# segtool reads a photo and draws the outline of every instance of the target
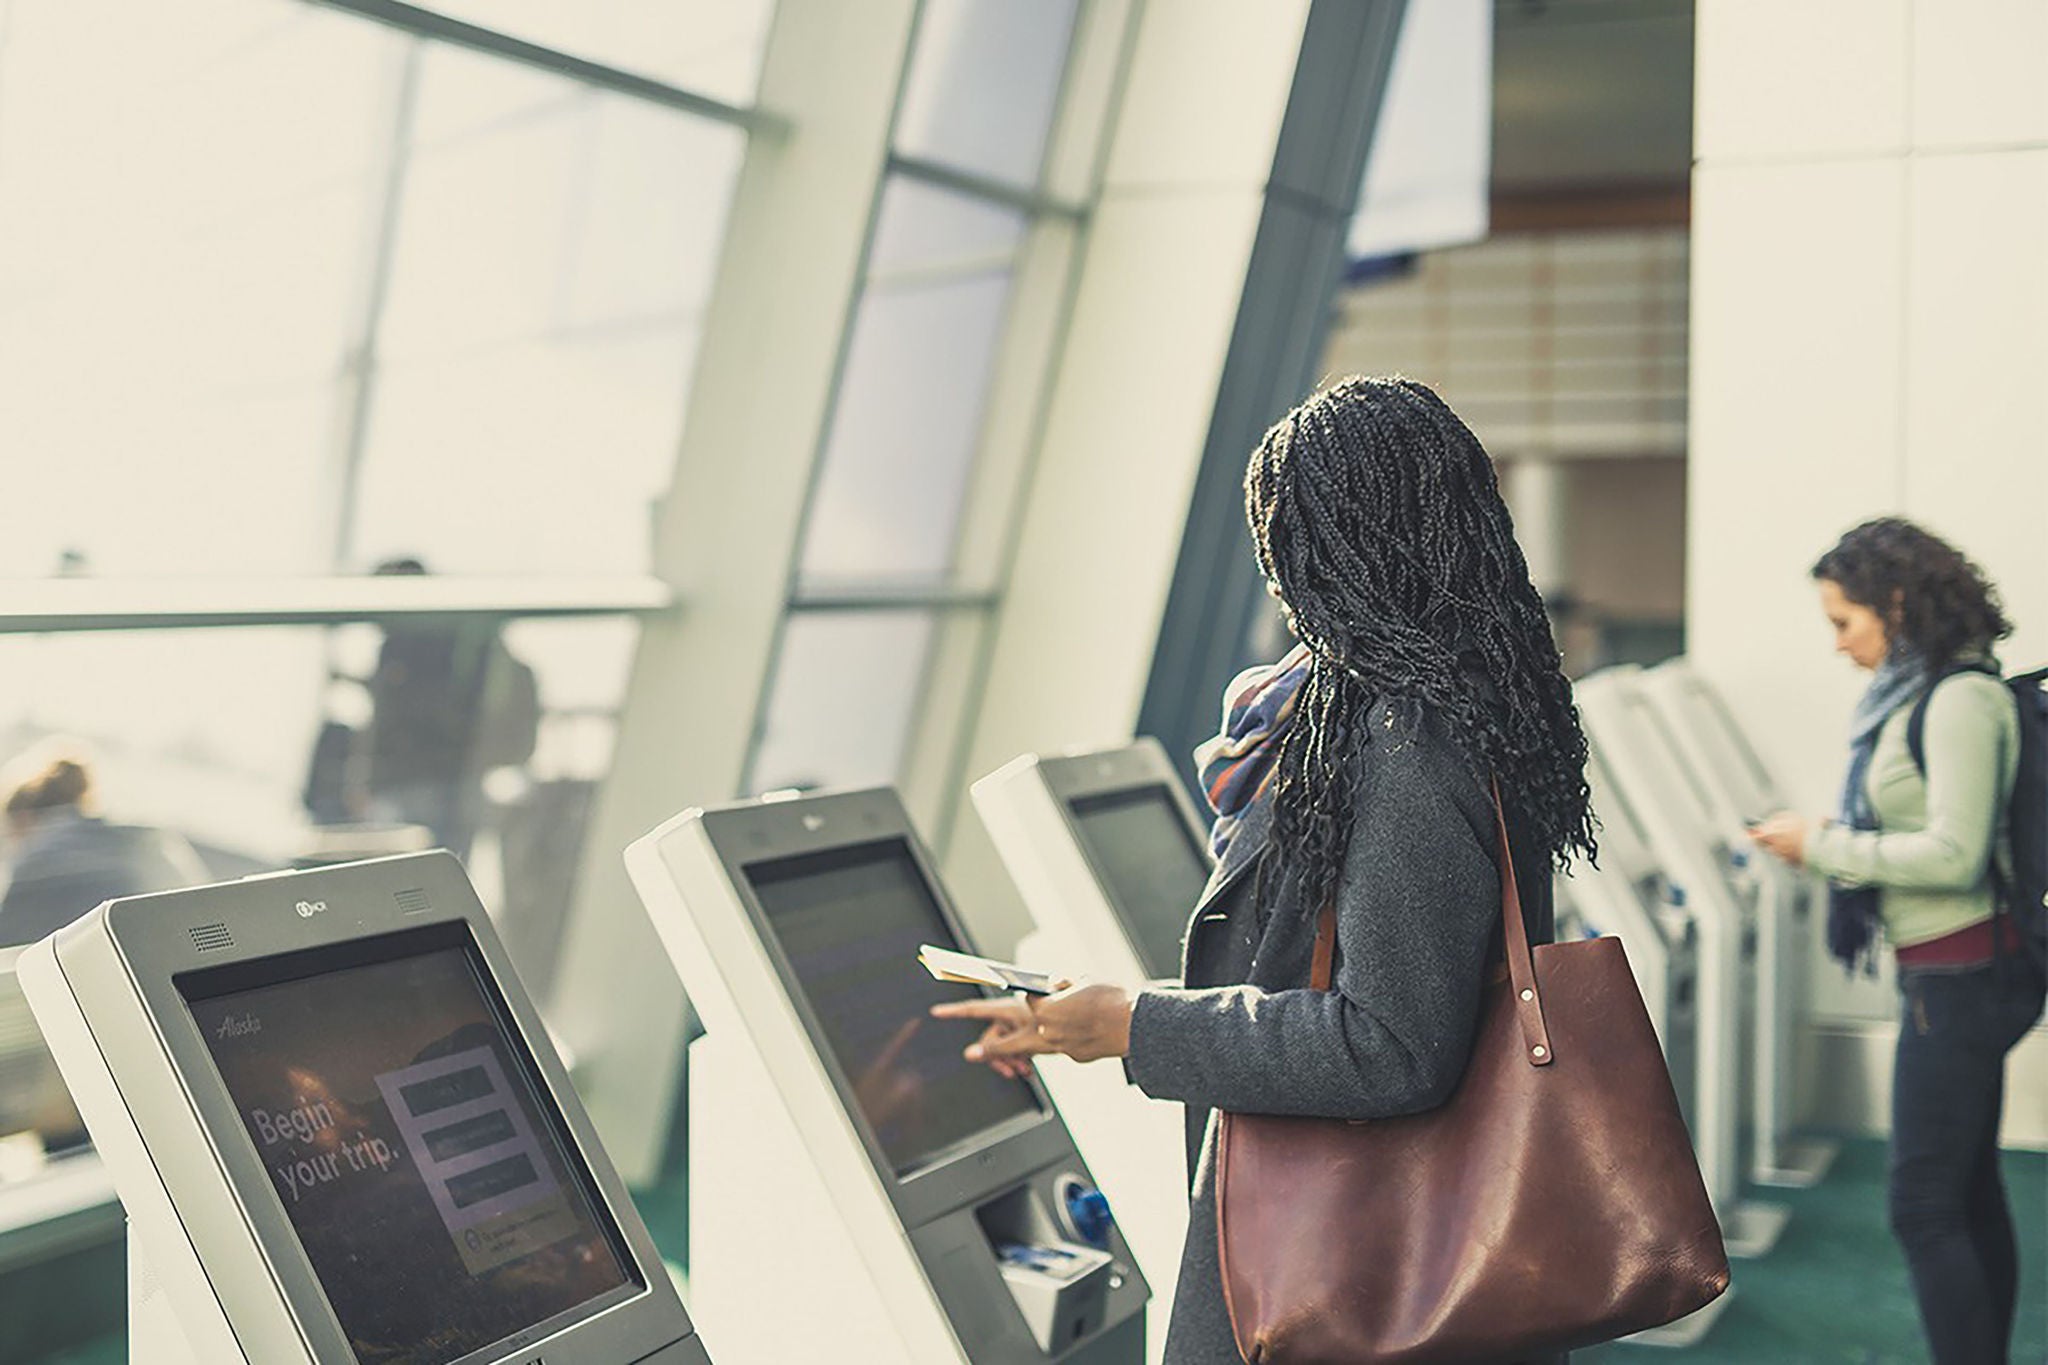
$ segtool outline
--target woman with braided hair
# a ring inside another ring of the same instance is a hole
[[[1037,1001],[968,1001],[937,1012],[987,1021],[967,1056],[1014,1074],[1036,1053],[1061,1052],[1082,1061],[1121,1056],[1131,1080],[1151,1096],[1185,1105],[1192,1194],[1190,1225],[1166,1348],[1169,1365],[1239,1365],[1222,1287],[1215,1225],[1213,1117],[1218,1111],[1372,1119],[1419,1113],[1445,1103],[1461,1080],[1479,1018],[1482,987],[1502,952],[1492,778],[1499,779],[1531,942],[1550,940],[1552,869],[1593,844],[1583,737],[1545,614],[1481,443],[1434,392],[1412,380],[1351,378],[1319,392],[1270,429],[1248,463],[1245,505],[1259,565],[1300,643],[1282,660],[1232,683],[1222,732],[1196,755],[1216,817],[1217,869],[1190,917],[1181,983],[1140,988],[1088,983]],[[1336,911],[1336,958],[1331,991],[1306,990],[1322,906]]]

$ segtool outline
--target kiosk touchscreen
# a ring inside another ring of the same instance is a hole
[[[1727,831],[1737,870],[1755,901],[1757,933],[1752,1075],[1753,1180],[1766,1185],[1807,1188],[1821,1180],[1840,1151],[1836,1141],[1792,1135],[1794,1055],[1813,932],[1808,878],[1778,860],[1750,851],[1743,823],[1785,808],[1787,802],[1713,687],[1682,657],[1640,674],[1641,687],[1696,777],[1716,819]]]
[[[979,988],[937,981],[917,961],[922,945],[973,952],[894,791],[876,790],[687,811],[628,847],[626,863],[706,1029],[689,1055],[692,1295],[698,1314],[721,1343],[721,1361],[773,1365],[799,1360],[859,1360],[865,1365],[1041,1365],[1135,1365],[1143,1359],[1146,1285],[1050,1097],[1036,1081],[1008,1079],[961,1056],[979,1026],[931,1018],[932,1004],[979,995]],[[776,1265],[772,1284],[734,1268]]]
[[[19,970],[27,995],[129,1215],[131,1360],[186,1365],[496,1365],[562,1361],[680,1365],[708,1360],[626,1192],[611,1168],[459,862],[436,852],[112,901],[25,952]]]
[[[1025,754],[973,784],[973,802],[1035,923],[1017,952],[1030,965],[1129,984],[1151,979],[1179,979],[1184,928],[1213,868],[1203,826],[1160,745],[1149,737],[1120,748],[1048,757]],[[1160,1357],[1186,1233],[1188,1196],[1182,1121],[1178,1106],[1156,1103],[1128,1084],[1120,1069],[1048,1056],[1038,1068],[1092,1167],[1116,1194],[1117,1217],[1154,1289],[1152,1349]]]

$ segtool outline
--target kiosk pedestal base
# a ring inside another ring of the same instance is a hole
[[[142,1246],[131,1230],[127,1238],[126,1259],[129,1349],[127,1358],[131,1365],[201,1365],[176,1318],[169,1296],[150,1267]]]
[[[1824,1179],[1840,1152],[1840,1143],[1829,1139],[1782,1139],[1777,1143],[1770,1164],[1760,1164],[1753,1177],[1756,1183],[1773,1187],[1802,1189],[1812,1187]]]
[[[1723,1216],[1724,1243],[1728,1256],[1735,1259],[1757,1259],[1767,1254],[1775,1247],[1790,1218],[1790,1210],[1784,1205],[1743,1201],[1732,1204]]]

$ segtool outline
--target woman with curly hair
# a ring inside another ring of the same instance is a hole
[[[1300,644],[1275,664],[1239,678],[1226,693],[1224,730],[1196,755],[1216,818],[1217,870],[1189,918],[1181,983],[1140,987],[1090,983],[1035,1002],[972,1001],[934,1011],[989,1022],[967,1056],[1013,1073],[1034,1053],[1123,1059],[1130,1079],[1151,1096],[1185,1105],[1192,1192],[1190,1223],[1165,1349],[1170,1365],[1241,1365],[1220,1278],[1215,1199],[1214,1115],[1219,1111],[1370,1120],[1428,1111],[1450,1098],[1467,1066],[1489,968],[1503,957],[1492,779],[1498,778],[1531,942],[1550,941],[1552,868],[1593,845],[1584,739],[1541,600],[1532,584],[1486,451],[1438,395],[1412,380],[1352,378],[1313,396],[1270,430],[1248,463],[1245,504],[1259,565]],[[1334,989],[1306,989],[1323,905],[1336,912]]]
[[[2019,724],[2013,697],[1998,677],[1992,647],[2011,632],[1994,588],[1960,551],[1907,520],[1885,517],[1850,530],[1811,570],[1839,652],[1874,675],[1852,725],[1849,765],[1837,820],[1821,823],[1783,812],[1759,824],[1754,839],[1769,853],[1829,877],[1828,948],[1846,967],[1872,969],[1879,930],[1893,947],[1903,1004],[1894,1075],[1889,1199],[1891,1225],[1904,1250],[1934,1365],[1997,1365],[2007,1360],[2020,1279],[2014,1229],[1998,1162],[2005,1056],[2043,1011],[2044,975],[2023,949],[2011,917],[1996,914],[2003,867],[2009,867],[2006,817],[2019,762]],[[1924,713],[1923,762],[1909,740],[1916,709]]]

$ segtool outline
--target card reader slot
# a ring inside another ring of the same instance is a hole
[[[1106,1326],[1113,1275],[1113,1260],[1106,1252],[1074,1242],[1062,1229],[1050,1206],[1050,1189],[1036,1181],[1011,1189],[976,1209],[976,1218],[994,1256],[1000,1276],[1041,1351],[1056,1357]]]

